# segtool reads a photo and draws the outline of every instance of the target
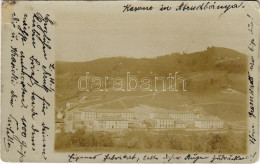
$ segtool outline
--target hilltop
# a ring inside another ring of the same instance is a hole
[[[139,72],[146,75],[147,72],[153,72],[160,75],[165,74],[166,75],[174,70],[178,70],[180,72],[193,72],[211,70],[225,70],[231,72],[237,73],[241,73],[246,71],[247,62],[247,56],[236,51],[230,49],[217,47],[211,47],[204,51],[187,54],[185,53],[174,53],[154,58],[138,58],[116,57],[105,58],[97,59],[92,61],[80,62],[66,62],[56,61],[56,74],[72,73],[83,73],[83,74],[87,71],[92,73],[98,76],[112,75],[119,76],[127,71],[130,72]]]

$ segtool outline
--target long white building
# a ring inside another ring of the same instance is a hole
[[[209,116],[211,117],[207,117],[199,119],[195,121],[195,127],[200,128],[224,128],[224,121],[220,119],[217,117]]]
[[[123,118],[127,120],[133,120],[134,118],[134,113],[132,111],[124,109],[92,109],[82,109],[78,111],[78,112],[79,113],[75,112],[75,115],[80,114],[81,119],[84,120],[94,120],[103,117],[119,117]]]
[[[150,119],[153,119],[161,115],[165,115],[166,117],[166,115],[174,119],[174,120],[189,121],[193,121],[200,118],[201,116],[200,114],[196,113],[195,113],[192,111],[184,111],[178,110],[180,111],[173,111],[161,113],[159,112],[155,113],[155,112],[150,113]]]
[[[84,108],[75,110],[77,109],[71,111],[67,111],[64,120],[64,130],[67,132],[73,132],[81,128],[90,129],[94,130],[99,129],[102,127],[105,129],[110,129],[124,128],[128,128],[128,121],[134,119],[134,114],[132,111],[124,109],[88,109]],[[103,121],[99,119],[104,119],[106,117],[107,121],[103,120]],[[98,126],[101,124],[102,122],[102,126]]]
[[[169,113],[169,116],[176,120],[189,121],[193,121],[200,118],[200,115],[192,112],[193,111],[171,111],[171,113]]]

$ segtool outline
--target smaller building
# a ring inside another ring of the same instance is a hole
[[[62,111],[58,111],[56,115],[57,120],[58,119],[62,119],[63,118],[63,114],[60,112]]]
[[[75,106],[79,104],[78,103],[74,103],[70,102],[72,103],[66,103],[66,108],[70,108]]]

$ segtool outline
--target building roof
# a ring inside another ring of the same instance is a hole
[[[100,121],[128,121],[120,117],[102,117],[95,120]]]
[[[96,109],[97,113],[135,113],[131,111],[126,109]]]
[[[214,116],[207,116],[209,117],[205,117],[197,119],[199,121],[222,121],[222,122],[224,121],[219,118],[220,117]]]
[[[89,112],[104,113],[135,113],[131,111],[126,109],[93,109],[83,108],[81,109],[80,110],[80,111],[85,112]]]
[[[162,110],[164,111],[150,112],[151,115],[153,113],[158,115],[159,114],[195,114],[195,112],[191,110],[167,110],[169,111]]]

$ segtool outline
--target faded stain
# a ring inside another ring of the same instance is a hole
[[[16,1],[4,1],[6,2],[2,2],[2,6],[3,8],[7,8],[8,6],[12,6],[16,4]]]
[[[14,6],[18,4],[17,3],[16,1],[5,1],[7,2],[2,2],[2,24],[9,23],[11,19],[11,16],[14,10]]]

